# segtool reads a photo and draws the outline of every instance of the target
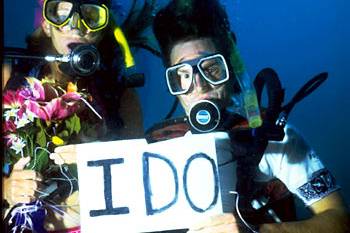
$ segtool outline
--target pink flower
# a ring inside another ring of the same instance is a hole
[[[80,95],[76,93],[68,93],[58,98],[55,98],[48,102],[41,102],[40,104],[37,102],[28,100],[25,104],[28,110],[32,112],[39,118],[45,120],[58,120],[63,119],[73,114],[78,111],[79,107],[80,99]]]
[[[16,126],[14,122],[15,121],[9,120],[7,121],[3,121],[3,133],[8,132],[16,132]]]
[[[31,92],[31,95],[34,99],[39,100],[45,100],[45,93],[44,88],[40,80],[39,80],[35,78],[28,77],[26,78],[28,85],[29,83],[29,88]]]
[[[21,88],[16,91],[11,91],[13,90],[6,91],[4,95],[3,96],[3,105],[4,109],[6,109],[11,108],[9,109],[19,108],[23,105],[25,100],[43,100],[45,99],[45,95],[44,88],[40,81],[38,79],[32,78],[26,78],[29,86]]]
[[[16,98],[27,99],[36,100],[37,98],[33,96],[33,94],[32,90],[26,87],[24,88],[22,88],[16,91],[18,92],[16,93],[18,97]]]
[[[5,136],[4,137],[4,138],[6,142],[6,146],[8,147],[12,146],[13,142],[17,140],[19,138],[14,134],[9,134]]]
[[[20,108],[24,102],[24,97],[18,94],[18,91],[14,91],[11,90],[7,91],[6,91],[3,96],[3,108],[5,109],[9,109]]]

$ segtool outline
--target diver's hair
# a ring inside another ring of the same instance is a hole
[[[26,37],[26,41],[28,50],[34,54],[39,54],[41,55],[45,53],[52,53],[54,50],[52,43],[49,37],[46,35],[41,26],[40,26],[31,34]]]
[[[166,66],[170,66],[170,54],[173,46],[180,42],[185,42],[194,39],[206,38],[211,39],[214,44],[221,53],[229,60],[233,49],[233,44],[235,39],[231,31],[227,14],[223,8],[217,0],[173,0],[164,8],[159,11],[154,19],[153,28],[155,36],[157,39],[163,56],[163,60]]]
[[[111,5],[111,0],[99,0],[100,3],[101,1],[101,3],[106,5],[108,7],[112,6]],[[37,3],[40,4],[38,5],[42,7],[44,2],[44,0],[38,0]]]

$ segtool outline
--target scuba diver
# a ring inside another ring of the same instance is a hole
[[[254,83],[250,80],[236,48],[236,38],[231,31],[227,14],[217,0],[176,0],[159,10],[154,20],[153,29],[161,50],[164,63],[167,68],[165,74],[169,92],[177,97],[187,116],[167,120],[156,125],[146,132],[146,138],[150,143],[198,133],[212,133],[218,136],[218,140],[231,146],[231,158],[224,161],[218,153],[218,163],[222,189],[228,192],[222,194],[224,214],[210,218],[194,227],[188,232],[349,232],[349,219],[347,211],[334,178],[320,160],[316,153],[306,142],[298,131],[287,123],[288,114],[296,103],[311,92],[327,78],[327,73],[321,73],[305,85],[289,104],[282,106],[284,93],[276,73],[269,67],[259,72]],[[297,222],[292,194],[298,197],[313,214],[311,218]],[[268,108],[260,107],[262,88],[267,85],[268,99]],[[236,196],[239,202],[235,209],[234,201],[224,202],[231,195]],[[228,188],[222,179],[232,183],[231,178],[236,182]],[[222,137],[222,132],[226,132],[226,136]],[[233,178],[235,169],[237,175]]]
[[[27,50],[5,48],[6,65],[4,64],[6,72],[3,78],[5,84],[4,90],[15,90],[28,84],[25,77],[34,77],[42,81],[45,88],[46,101],[59,97],[63,90],[83,91],[88,94],[84,100],[68,100],[70,105],[78,107],[77,114],[80,119],[81,129],[78,135],[69,139],[68,144],[82,143],[84,142],[138,138],[143,135],[143,121],[140,101],[134,89],[143,84],[143,76],[135,71],[135,64],[130,48],[137,47],[151,50],[142,34],[151,22],[155,1],[145,0],[142,9],[137,9],[135,0],[126,18],[120,26],[115,22],[112,12],[112,0],[40,0],[43,19],[40,26],[27,38]],[[74,189],[71,196],[67,196],[69,189],[65,181],[57,183],[58,188],[45,200],[54,205],[59,205],[58,210],[47,208],[44,228],[30,229],[35,232],[47,231],[64,232],[79,232],[79,212],[77,178],[73,174],[70,178],[73,182]],[[19,160],[8,172],[3,178],[3,198],[7,203],[7,221],[11,213],[11,208],[19,203],[29,203],[37,199],[40,194],[40,188],[46,177],[32,170],[23,170],[29,161],[29,156]],[[7,231],[12,230],[10,225]]]

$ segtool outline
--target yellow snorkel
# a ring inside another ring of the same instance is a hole
[[[116,40],[121,47],[124,57],[125,67],[128,68],[133,67],[135,64],[134,59],[130,50],[128,43],[124,34],[120,27],[116,27],[114,30],[114,36]]]
[[[128,87],[140,87],[144,86],[144,75],[141,73],[136,72],[134,68],[135,66],[135,62],[127,40],[121,28],[117,26],[114,30],[114,36],[117,42],[120,46],[123,56],[124,60],[125,68],[126,73],[123,79],[123,84]]]

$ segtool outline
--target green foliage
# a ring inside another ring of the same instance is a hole
[[[47,143],[45,131],[43,128],[40,128],[37,133],[36,136],[36,140],[35,142],[41,147],[45,147]]]
[[[36,171],[42,173],[48,168],[50,160],[49,159],[49,154],[47,150],[38,148],[34,157],[30,162],[28,168]]]
[[[79,133],[81,128],[80,121],[79,117],[75,114],[72,115],[72,116],[65,120],[65,124],[67,131],[68,129],[69,135],[72,135],[73,133],[77,134]]]

